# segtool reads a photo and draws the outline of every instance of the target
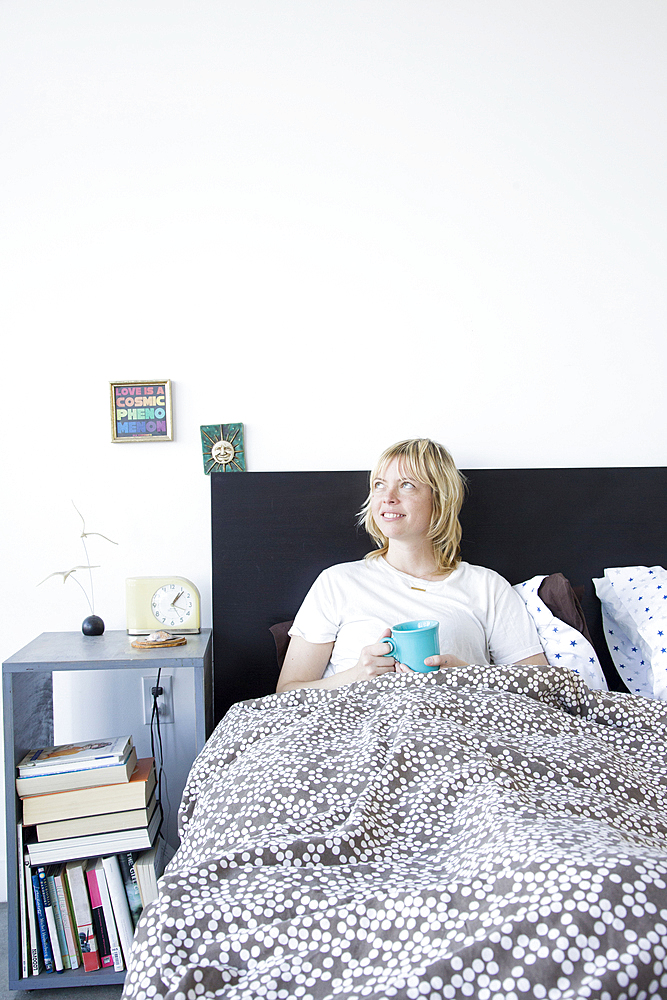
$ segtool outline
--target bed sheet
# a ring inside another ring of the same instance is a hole
[[[392,674],[332,691],[302,689],[237,704],[224,717],[193,766],[179,813],[181,845],[160,882],[160,897],[142,912],[124,990],[124,1000],[212,998],[408,998],[497,1000],[642,997],[667,995],[667,833],[666,792],[667,704],[631,695],[591,690],[563,667],[467,667],[425,675]]]

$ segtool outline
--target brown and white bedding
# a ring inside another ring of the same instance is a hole
[[[558,667],[468,667],[424,675],[393,674],[332,691],[304,689],[240,703],[226,714],[192,768],[180,811],[181,845],[160,883],[160,896],[141,916],[123,996],[128,1000],[371,998],[514,1000],[618,999],[667,996],[667,704],[631,695],[589,690],[572,672]]]

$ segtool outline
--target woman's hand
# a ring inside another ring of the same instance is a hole
[[[389,644],[383,641],[391,635],[391,629],[387,628],[383,632],[377,642],[363,648],[357,663],[354,667],[342,672],[340,676],[345,676],[348,683],[360,680],[365,680],[380,676],[386,673],[395,671],[397,665],[393,656],[383,654],[388,654],[390,650]]]
[[[438,667],[438,669],[444,669],[450,667],[469,665],[451,653],[445,655],[441,655],[429,657],[424,660],[425,664],[432,667]],[[395,668],[397,673],[411,673],[415,672],[419,673],[419,671],[414,671],[407,665],[397,662]]]
[[[425,664],[432,667],[438,667],[438,669],[442,669],[454,667],[467,666],[467,662],[460,659],[453,654],[447,654],[429,657],[424,660]]]

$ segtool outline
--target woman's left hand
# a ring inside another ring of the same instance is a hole
[[[465,666],[469,664],[452,654],[427,657],[424,662],[428,666],[443,669],[451,667]],[[406,665],[396,661],[395,666],[395,671],[401,673],[407,673],[416,672]]]
[[[453,654],[447,654],[443,655],[439,655],[426,658],[424,662],[428,666],[443,669],[453,667],[467,666],[468,664]]]

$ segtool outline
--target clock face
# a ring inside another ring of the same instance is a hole
[[[196,610],[197,604],[195,595],[183,584],[171,583],[160,587],[154,592],[151,601],[151,610],[156,619],[167,628],[187,627],[192,624],[191,619]]]

